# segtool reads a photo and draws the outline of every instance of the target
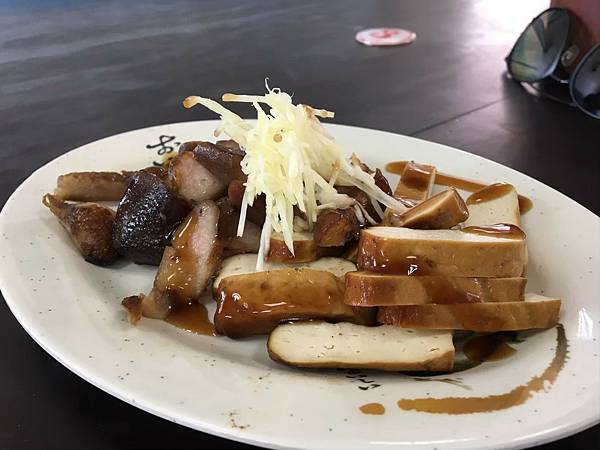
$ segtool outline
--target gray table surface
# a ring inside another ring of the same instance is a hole
[[[596,214],[600,214],[600,123],[572,108],[530,95],[505,77],[503,59],[521,30],[535,14],[548,6],[544,1],[407,0],[403,1],[202,1],[81,1],[0,0],[0,134],[2,138],[0,176],[0,205],[32,171],[64,152],[96,139],[132,129],[171,122],[214,118],[207,112],[195,109],[193,117],[179,105],[183,97],[195,93],[217,98],[223,91],[262,93],[264,78],[296,95],[295,100],[336,111],[336,122],[397,132],[451,145],[499,162],[526,173],[570,196]],[[2,301],[0,305],[0,337],[5,354],[0,390],[0,448],[14,449],[115,448],[251,448],[165,422],[109,396],[75,376],[50,357],[29,338]],[[417,41],[408,47],[368,48],[354,42],[354,34],[365,27],[398,26],[417,31]],[[541,448],[594,448],[600,441],[599,426]]]

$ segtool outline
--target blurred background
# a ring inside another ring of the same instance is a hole
[[[550,5],[549,0],[351,0],[343,1],[244,0],[97,1],[87,0],[0,0],[0,134],[2,138],[0,176],[0,205],[31,172],[57,156],[85,143],[124,131],[164,123],[215,118],[205,109],[184,110],[181,99],[193,94],[217,98],[224,92],[262,93],[266,76],[271,86],[295,93],[294,100],[335,111],[337,123],[392,131],[454,146],[513,167],[563,192],[596,213],[600,213],[600,122],[573,108],[532,94],[507,77],[504,59],[529,21]],[[137,430],[144,428],[143,448],[193,448],[201,445],[246,448],[164,422],[114,399],[78,379],[40,350],[13,319],[2,301],[0,335],[12,367],[2,373],[0,448],[108,448],[123,445],[137,449]],[[386,48],[366,47],[354,41],[356,32],[371,27],[400,27],[416,32],[418,38],[411,45]],[[597,427],[564,443],[550,444],[544,448],[589,447],[599,440]],[[597,5],[599,0],[567,0],[553,4]],[[589,41],[599,37],[593,33],[583,37]],[[240,115],[250,112],[240,107]]]
[[[564,154],[556,146],[557,141],[570,146],[574,135],[599,140],[598,122],[562,105],[525,95],[520,86],[506,79],[504,59],[522,30],[536,14],[549,6],[548,0],[456,0],[352,1],[336,2],[276,0],[254,1],[207,0],[203,1],[90,1],[0,0],[0,116],[0,133],[11,140],[2,150],[5,160],[3,171],[14,170],[21,179],[42,164],[69,149],[118,132],[163,123],[214,118],[207,110],[184,111],[180,100],[191,93],[217,97],[223,92],[262,92],[266,76],[272,85],[295,93],[296,100],[335,110],[337,122],[409,134],[463,148],[523,171],[523,159],[531,158],[531,151],[547,160],[544,168],[532,166],[528,172],[571,196],[586,184],[586,179],[565,179],[561,175]],[[417,40],[409,46],[386,48],[363,47],[353,39],[356,32],[366,27],[400,26],[417,32]],[[598,153],[578,153],[584,165],[598,167]],[[599,209],[600,200],[590,195],[579,199],[586,207]],[[10,191],[6,177],[1,178],[4,200]],[[44,151],[31,151],[43,144]],[[531,133],[545,127],[545,133]]]

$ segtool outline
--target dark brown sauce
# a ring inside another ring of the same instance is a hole
[[[472,226],[463,228],[462,231],[467,233],[500,238],[521,239],[525,239],[526,235],[519,227],[511,224],[494,224],[496,225],[482,226]]]
[[[506,343],[505,337],[501,334],[491,334],[485,335],[477,336],[467,341],[463,348],[463,352],[467,358],[473,361],[485,362],[492,361],[497,361],[508,358],[514,355],[517,350]]]
[[[168,267],[166,271],[166,285],[164,290],[176,293],[179,298],[183,301],[189,302],[196,296],[195,275],[197,271],[195,267],[196,263],[194,252],[187,248],[192,239],[191,235],[197,226],[198,216],[197,212],[192,212],[184,222],[179,227],[175,233],[172,242],[173,251],[168,260]]]
[[[435,262],[425,257],[418,255],[408,255],[403,258],[397,255],[377,249],[377,244],[369,241],[368,239],[362,240],[361,238],[362,245],[359,245],[357,263],[360,270],[401,275],[415,276],[436,275],[436,266]]]
[[[520,214],[523,215],[530,211],[533,207],[533,203],[532,200],[527,197],[519,195],[518,196],[518,202],[519,206]]]
[[[475,192],[470,196],[466,200],[467,205],[494,200],[507,194],[514,188],[512,185],[505,183],[494,183],[483,188]],[[528,198],[518,194],[518,204],[521,215],[525,214],[533,208],[533,202]]]
[[[396,162],[391,162],[387,164],[386,163],[385,169],[389,172],[401,175],[404,170],[405,166],[411,161],[394,161]]]
[[[458,177],[456,177],[440,172],[436,172],[435,183],[439,185],[449,186],[470,192],[476,192],[486,188],[486,184],[476,181]],[[397,161],[386,164],[386,170],[389,172],[401,175],[409,161]],[[533,203],[529,198],[519,195],[518,196],[520,211],[522,215],[526,213],[532,209]]]
[[[507,409],[525,403],[533,393],[545,390],[554,384],[568,357],[568,343],[563,326],[558,324],[557,331],[557,344],[554,357],[548,366],[541,375],[532,377],[526,384],[518,386],[507,393],[482,397],[459,397],[402,399],[397,402],[398,407],[403,410],[408,410],[440,414],[449,414],[456,415],[489,412]]]
[[[178,306],[171,309],[165,321],[177,327],[189,332],[206,335],[215,335],[215,330],[214,325],[208,320],[208,313],[205,305],[197,303],[191,303],[184,306]]]
[[[467,205],[491,201],[507,195],[515,189],[512,185],[505,183],[494,183],[483,188],[475,192],[468,197],[466,201]]]
[[[359,407],[359,409],[363,414],[372,415],[383,415],[385,412],[385,407],[380,403],[369,403],[363,405]]]

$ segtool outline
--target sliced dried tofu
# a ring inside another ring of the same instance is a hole
[[[271,332],[268,340],[267,347],[270,357],[275,361],[298,367],[323,368],[348,368],[375,369],[389,371],[447,371],[452,369],[454,358],[454,348],[452,340],[452,333],[426,330],[412,330],[389,326],[368,327],[349,323],[332,324],[324,322],[299,322],[280,325]]]

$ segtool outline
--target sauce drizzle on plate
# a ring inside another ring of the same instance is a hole
[[[385,412],[385,407],[380,403],[369,403],[363,405],[359,407],[359,409],[363,414],[372,415],[383,415]]]
[[[568,357],[568,344],[563,325],[557,325],[557,344],[554,357],[548,366],[541,375],[532,377],[526,384],[518,386],[506,393],[481,397],[460,397],[401,399],[397,402],[398,407],[403,410],[452,415],[491,412],[510,408],[525,403],[533,393],[547,389],[555,382]]]
[[[164,320],[168,323],[189,332],[206,335],[215,335],[215,329],[213,324],[208,319],[208,313],[206,308],[204,305],[197,303],[193,303],[183,306],[178,306],[172,309]]]

